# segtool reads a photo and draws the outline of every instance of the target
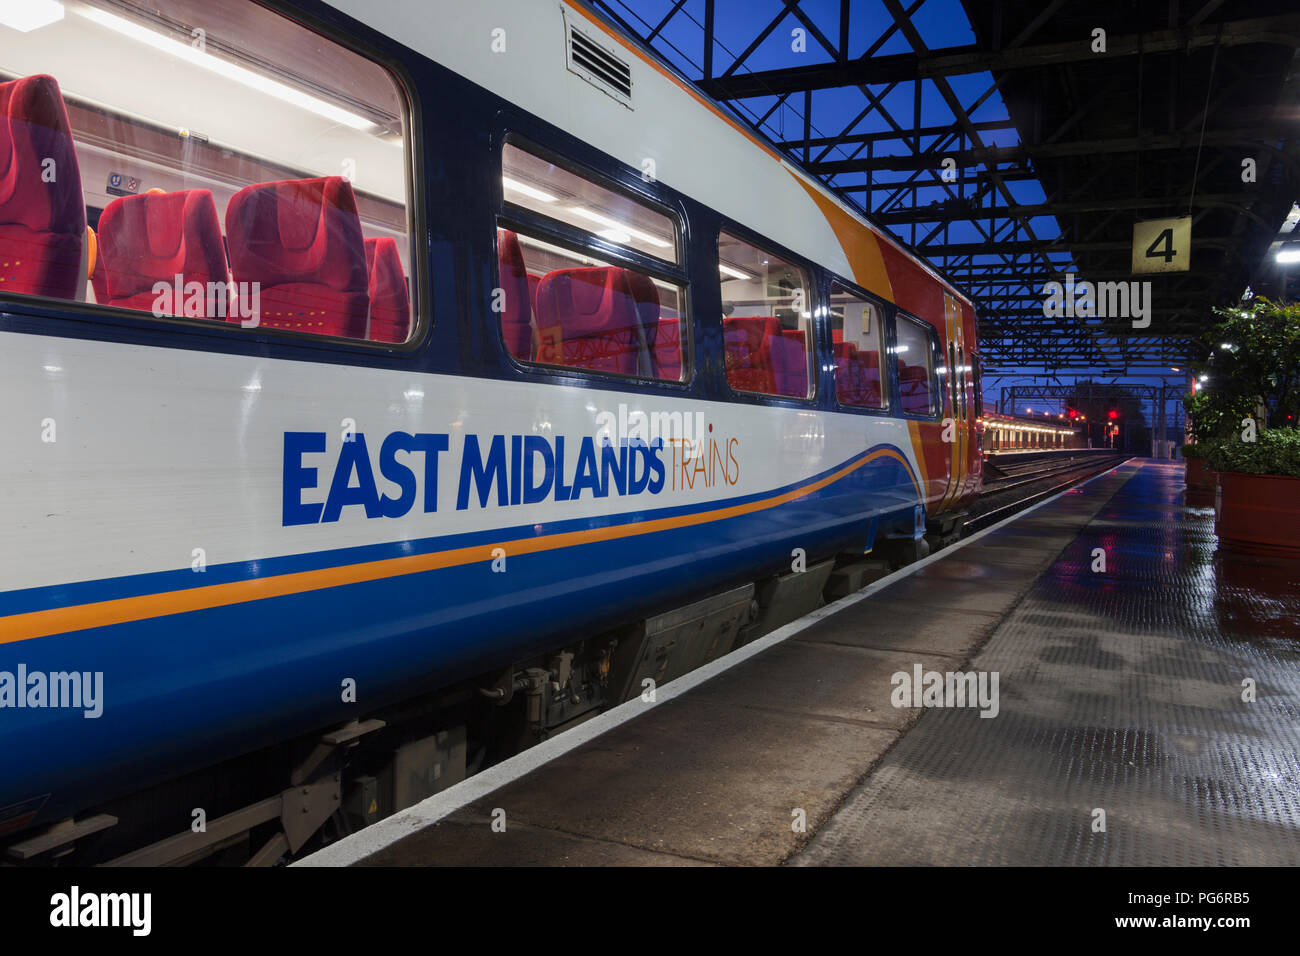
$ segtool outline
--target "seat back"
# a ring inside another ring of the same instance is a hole
[[[226,211],[226,229],[232,273],[236,283],[260,283],[260,319],[260,326],[364,339],[369,311],[369,284],[361,225],[351,184],[341,176],[263,183],[244,188],[232,197]]]
[[[38,75],[0,84],[0,291],[72,299],[84,297],[85,284],[86,214],[80,172],[64,101],[56,81],[51,76]]]
[[[864,398],[858,360],[858,351],[856,345],[850,342],[837,341],[833,343],[833,354],[835,365],[835,375],[837,399],[841,404],[856,406],[864,404]]]
[[[639,332],[640,319],[637,300],[631,289],[626,270],[615,267],[586,267],[552,271],[542,278],[537,289],[537,319],[539,331],[555,326],[562,338],[554,363],[566,366],[627,374],[637,374],[644,329]]]
[[[900,399],[902,411],[910,413],[927,414],[931,413],[930,400],[930,383],[927,369],[922,365],[908,365],[900,359],[899,364]]]
[[[503,309],[500,315],[502,333],[507,349],[516,359],[527,361],[533,357],[532,306],[530,284],[521,247],[516,234],[511,230],[497,229],[499,269],[499,279],[504,295]]]
[[[364,239],[367,268],[369,279],[370,316],[368,338],[373,341],[403,344],[409,338],[411,314],[409,293],[397,243],[391,236]]]
[[[770,342],[780,337],[780,323],[775,317],[742,317],[732,316],[724,319],[725,364],[728,381],[733,389],[773,394],[777,393],[775,374],[772,365]]]
[[[808,362],[804,341],[804,334],[802,330],[780,330],[779,334],[769,343],[776,393],[784,396],[803,398],[808,396]]]
[[[878,353],[874,350],[859,350],[854,343],[838,342],[833,345],[836,373],[837,398],[842,404],[871,407],[882,407],[882,397]]]
[[[659,376],[665,379],[680,380],[682,371],[681,340],[680,332],[681,324],[678,318],[666,317],[659,320],[655,341],[655,355]]]
[[[632,296],[646,350],[649,367],[641,369],[657,377],[664,377],[658,366],[658,336],[660,324],[661,304],[658,287],[648,276],[632,270],[624,269],[624,278]],[[677,368],[680,372],[680,358]]]
[[[874,350],[863,350],[858,353],[857,362],[861,370],[865,395],[865,404],[875,407],[882,407],[884,403],[882,391],[878,352]]]
[[[103,265],[103,279],[94,282],[97,301],[103,304],[146,311],[158,310],[158,314],[225,319],[227,315],[225,284],[228,279],[223,242],[215,202],[210,191],[201,189],[164,193],[152,193],[115,199],[104,208],[99,224],[99,257]],[[162,299],[153,291],[155,283],[162,282],[173,290],[179,276],[183,294],[178,302],[174,293]],[[192,294],[184,288],[189,282],[203,285],[202,294]]]

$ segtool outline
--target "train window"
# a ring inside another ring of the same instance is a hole
[[[583,252],[577,252],[520,231],[500,227],[497,232],[500,279],[500,323],[507,350],[519,361],[671,381],[685,380],[688,335],[682,286]]]
[[[901,411],[905,413],[929,416],[936,413],[940,394],[935,386],[934,337],[932,327],[899,313],[896,325],[896,353],[899,379]]]
[[[413,333],[410,279],[413,273],[404,99],[385,68],[250,0],[80,0],[56,6],[61,14],[5,43],[0,53],[0,151],[14,188],[0,198],[0,292],[55,297],[180,319],[394,344],[406,342]]]
[[[723,231],[719,238],[719,264],[722,299],[726,374],[733,390],[800,398],[808,398],[814,393],[810,364],[812,339],[811,286],[806,270]]]
[[[549,221],[558,221],[592,239],[597,237],[633,252],[675,263],[678,249],[676,221],[642,201],[600,185],[568,169],[508,143],[503,148],[503,199],[538,216],[538,228],[529,231],[500,227],[497,231],[499,277],[497,309],[506,349],[521,362],[672,381],[685,381],[689,340],[684,285],[616,261],[605,254],[565,245],[559,236],[548,237]]]
[[[881,376],[881,338],[879,313],[872,303],[837,283],[832,286],[830,301],[830,319],[837,399],[840,404],[859,407],[884,408],[888,404]]]
[[[625,194],[610,189],[508,142],[502,150],[503,192],[506,201],[540,215],[665,262],[680,262],[674,219]]]

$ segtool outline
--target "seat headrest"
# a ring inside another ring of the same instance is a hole
[[[106,206],[100,218],[100,239],[106,270],[107,291],[115,299],[124,298],[149,290],[156,281],[170,282],[178,274],[197,281],[225,281],[227,277],[225,256],[215,202],[209,189],[195,189],[168,193],[154,192],[115,199]]]
[[[732,317],[724,319],[724,337],[728,344],[741,347],[754,354],[761,350],[765,341],[775,336],[779,337],[780,328],[779,321],[774,317]]]
[[[587,267],[554,271],[543,278],[538,290],[539,311],[545,302],[548,309],[553,307],[563,328],[565,339],[635,329],[638,323],[635,301],[628,287],[625,270],[614,267]]]
[[[260,280],[264,285],[292,282],[315,282],[339,289],[366,289],[367,279],[363,239],[354,195],[350,183],[340,176],[256,184],[242,189],[232,197],[227,209],[226,226],[232,267],[238,280]]]
[[[498,229],[498,254],[501,265],[508,268],[515,277],[521,277],[526,275],[526,266],[521,246],[516,233],[510,230]]]
[[[36,231],[84,235],[86,221],[79,167],[65,106],[56,80],[49,75],[34,75],[0,85],[0,223],[20,224]],[[46,179],[47,169],[53,169],[53,181]]]

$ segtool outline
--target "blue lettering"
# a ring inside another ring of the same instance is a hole
[[[423,452],[425,456],[424,481],[424,500],[423,509],[426,514],[437,511],[438,471],[438,454],[449,449],[449,436],[445,434],[420,433],[413,436],[410,447],[413,452]]]
[[[511,439],[510,492],[510,505],[516,505],[520,503],[522,478],[521,456],[522,452],[522,436],[514,435]]]
[[[612,471],[614,486],[619,495],[625,495],[627,491],[628,448],[626,442],[621,443],[616,457],[615,451],[607,438],[602,447],[602,466],[601,484],[606,496],[609,492]]]
[[[322,523],[338,521],[343,507],[351,505],[364,505],[367,518],[379,517],[382,512],[372,468],[363,433],[356,433],[351,442],[344,442],[321,519]],[[350,485],[354,470],[360,483],[356,486]]]
[[[396,459],[397,451],[411,452],[413,436],[400,431],[388,434],[381,446],[379,462],[380,472],[385,479],[397,485],[401,491],[400,497],[394,498],[385,493],[380,500],[380,512],[384,517],[397,518],[406,515],[414,503],[417,487],[416,477],[410,468]]]
[[[579,455],[577,471],[573,485],[572,500],[577,500],[584,488],[591,488],[594,497],[603,497],[607,494],[601,487],[595,452],[593,439],[590,436],[583,438]]]
[[[627,494],[636,495],[644,492],[650,477],[650,455],[645,441],[640,438],[635,438],[630,441],[630,450],[628,467]],[[638,463],[642,464],[638,475]]]
[[[285,432],[284,437],[284,453],[282,487],[282,526],[289,526],[319,522],[323,505],[319,503],[303,503],[300,496],[303,490],[317,487],[317,469],[302,466],[301,459],[302,454],[325,452],[326,448],[326,434],[322,432]]]
[[[665,468],[659,456],[664,446],[664,442],[661,436],[655,439],[646,451],[651,472],[658,476],[650,481],[648,488],[651,494],[659,494],[665,485]]]
[[[565,486],[564,481],[564,436],[557,436],[555,440],[555,478],[554,483],[556,501],[565,501],[569,500],[573,492],[572,486]]]
[[[522,500],[524,504],[538,503],[546,500],[551,488],[555,474],[554,459],[549,443],[543,436],[529,435],[524,437],[523,492]],[[535,457],[540,453],[543,461],[542,474],[543,482],[539,485],[534,483],[534,467]]]
[[[468,507],[471,478],[475,483],[481,507],[486,507],[493,484],[497,487],[497,506],[508,506],[507,462],[504,435],[493,436],[486,464],[482,459],[478,438],[474,435],[466,435],[459,484],[456,509],[465,511]]]

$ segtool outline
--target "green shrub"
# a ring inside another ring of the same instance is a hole
[[[1181,454],[1184,459],[1200,458],[1204,458],[1208,455],[1210,450],[1208,445],[1204,443],[1186,443],[1181,448]]]
[[[1236,307],[1212,310],[1219,321],[1203,336],[1208,358],[1196,367],[1208,380],[1184,401],[1192,432],[1200,443],[1210,439],[1231,439],[1246,415],[1257,419],[1261,427],[1293,428],[1300,417],[1300,303],[1280,303],[1257,297]]]
[[[1199,444],[1206,450],[1206,463],[1213,471],[1300,477],[1300,430],[1293,428],[1260,429],[1254,442],[1243,441],[1239,435]]]

